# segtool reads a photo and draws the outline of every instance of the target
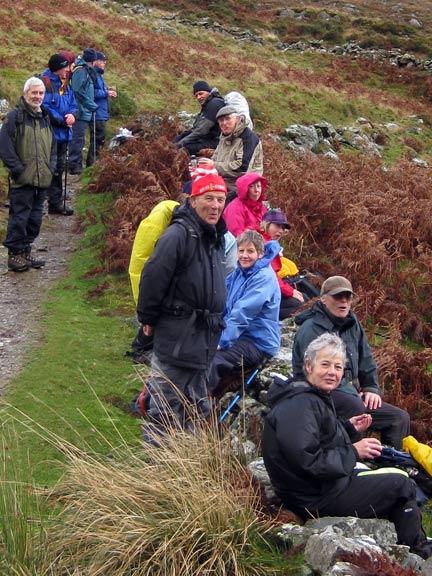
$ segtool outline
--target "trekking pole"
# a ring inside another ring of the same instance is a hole
[[[63,204],[63,211],[67,210],[66,209],[67,189],[67,178],[69,166],[69,142],[67,142],[65,159],[64,180]]]
[[[227,408],[221,416],[220,418],[220,422],[223,422],[225,419],[229,414],[233,407],[237,404],[241,397],[241,393],[237,393],[236,395],[230,403]],[[249,377],[245,384],[245,388],[247,388],[252,382],[260,370],[260,368],[256,368]]]
[[[96,112],[94,112],[93,115],[93,155],[94,153],[93,164],[96,160]]]

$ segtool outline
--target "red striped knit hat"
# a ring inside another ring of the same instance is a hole
[[[208,192],[223,192],[226,196],[227,192],[227,188],[225,182],[221,176],[217,174],[209,174],[193,181],[192,185],[191,196],[198,196],[204,194]]]

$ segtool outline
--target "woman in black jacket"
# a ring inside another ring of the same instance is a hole
[[[432,556],[432,544],[428,542],[421,525],[421,517],[416,501],[416,485],[404,472],[393,469],[385,474],[381,468],[378,474],[371,470],[357,469],[357,460],[376,458],[381,452],[381,442],[375,438],[365,438],[358,440],[358,435],[370,426],[371,416],[367,414],[356,416],[343,423],[337,419],[330,392],[338,386],[342,377],[345,363],[345,347],[341,339],[333,334],[325,333],[310,343],[305,352],[304,361],[305,380],[285,382],[277,379],[269,392],[269,401],[272,409],[265,422],[262,444],[264,461],[275,490],[286,506],[302,518],[322,516],[356,516],[362,518],[386,518],[394,522],[399,543],[408,545],[412,551],[424,558]]]

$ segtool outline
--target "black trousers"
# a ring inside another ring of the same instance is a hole
[[[336,390],[331,393],[337,414],[341,419],[348,419],[356,415],[367,413],[372,416],[372,421],[371,430],[379,432],[381,436],[381,442],[386,445],[392,446],[398,449],[402,449],[402,439],[410,434],[410,418],[407,412],[390,404],[383,402],[381,407],[375,410],[367,410],[361,398],[347,393]]]
[[[52,182],[50,187],[47,191],[47,196],[49,205],[55,207],[61,206],[63,199],[63,175],[65,168],[67,150],[69,143],[67,142],[57,142],[57,160],[55,172],[53,176]]]
[[[430,547],[427,543],[421,522],[421,515],[416,502],[416,486],[414,481],[401,472],[391,471],[384,473],[385,468],[378,470],[362,470],[356,475],[352,476],[348,488],[331,501],[310,512],[315,515],[346,516],[356,516],[360,518],[386,518],[394,523],[398,539],[398,543],[407,545],[415,552],[425,558]]]
[[[43,208],[45,196],[45,189],[29,186],[25,186],[18,188],[10,188],[9,193],[9,216],[6,237],[4,245],[8,250],[9,254],[17,254],[30,252],[32,244],[39,234],[41,226],[43,213]]]
[[[232,372],[238,372],[242,367],[246,369],[258,367],[268,356],[261,351],[249,340],[240,339],[235,342],[231,348],[224,350],[217,350],[210,367],[208,387],[209,391],[213,392],[217,390],[219,382],[223,376]]]

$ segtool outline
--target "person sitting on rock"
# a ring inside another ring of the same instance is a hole
[[[225,208],[223,216],[229,231],[236,237],[249,228],[260,231],[260,224],[267,209],[264,204],[265,196],[265,191],[267,187],[267,179],[256,173],[250,172],[237,179],[236,183],[237,193],[237,197]]]
[[[195,98],[201,106],[201,110],[194,122],[192,129],[183,132],[174,139],[174,142],[178,148],[185,148],[190,155],[197,155],[201,149],[216,149],[219,142],[220,134],[220,129],[216,117],[219,110],[225,105],[224,100],[218,91],[215,87],[211,88],[207,82],[203,80],[194,82],[192,91]]]
[[[284,280],[281,276],[281,271],[284,266],[286,270],[294,271],[298,269],[292,261],[288,261],[282,254],[277,254],[272,261],[271,265],[276,274],[281,293],[281,301],[279,315],[280,320],[285,319],[293,315],[309,298],[306,294],[304,294],[289,282]],[[265,241],[274,240],[279,241],[284,236],[291,227],[287,220],[286,216],[280,209],[272,209],[265,213],[261,222],[261,233]]]
[[[305,351],[310,342],[323,333],[329,332],[338,334],[347,346],[347,359],[343,376],[339,387],[331,393],[339,417],[347,419],[365,412],[372,416],[371,430],[380,433],[382,443],[401,450],[403,438],[410,434],[410,418],[407,412],[383,401],[378,376],[377,367],[366,335],[357,317],[351,309],[354,294],[351,283],[347,278],[340,276],[331,276],[322,283],[320,300],[311,308],[295,316],[295,321],[299,327],[295,335],[292,357],[293,372],[296,377],[302,376],[303,359]]]
[[[236,182],[239,177],[249,172],[253,172],[262,175],[263,171],[263,155],[262,144],[257,134],[248,127],[246,117],[238,112],[233,106],[227,105],[220,109],[216,115],[221,131],[220,141],[211,159],[205,159],[208,165],[213,164],[226,182],[229,192],[226,205],[236,197]]]
[[[304,354],[304,375],[288,381],[276,377],[268,393],[268,400],[271,410],[265,420],[262,441],[262,451],[265,465],[274,488],[285,506],[304,520],[326,516],[353,516],[361,518],[386,518],[394,523],[399,544],[408,545],[411,551],[424,558],[432,556],[432,543],[428,542],[421,524],[421,517],[416,500],[416,483],[404,472],[395,468],[372,470],[357,467],[358,460],[375,458],[381,454],[382,446],[377,438],[359,438],[358,434],[364,432],[372,422],[371,415],[362,413],[343,422],[337,418],[331,394],[339,385],[343,376],[346,362],[346,352],[344,342],[335,334],[325,333],[309,343]]]
[[[269,263],[280,250],[278,242],[269,242],[264,246],[263,238],[257,231],[247,230],[237,238],[238,264],[236,269],[227,279],[228,294],[223,318],[225,325],[219,341],[219,345],[210,367],[209,382],[209,391],[218,396],[220,392],[218,387],[223,375],[244,368],[253,368],[259,366],[265,360],[275,355],[280,347],[280,328],[278,319],[280,299],[280,292],[275,275]]]

